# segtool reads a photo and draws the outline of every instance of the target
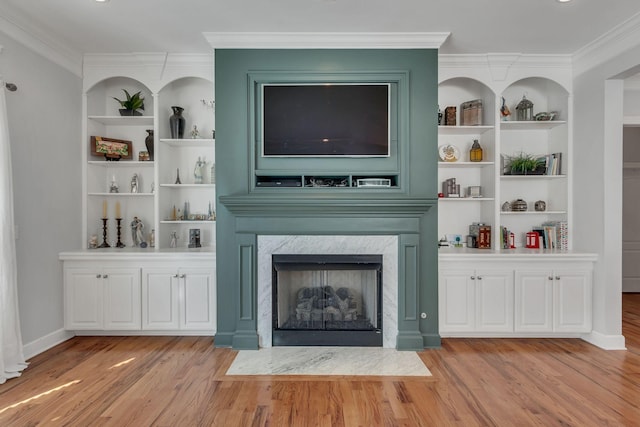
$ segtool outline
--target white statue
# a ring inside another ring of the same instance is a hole
[[[176,248],[177,246],[177,241],[178,237],[176,232],[174,231],[173,230],[170,234],[170,247],[172,248]]]
[[[134,174],[131,181],[131,193],[138,193],[139,187],[139,180],[138,175],[139,174],[135,173]]]
[[[206,162],[200,157],[199,156],[194,169],[194,182],[197,184],[202,184],[203,182],[203,169],[206,164]]]
[[[144,237],[144,225],[142,221],[141,221],[136,215],[131,223],[131,231],[132,235],[133,245],[134,246],[146,247],[146,243]]]

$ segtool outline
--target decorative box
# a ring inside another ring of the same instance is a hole
[[[460,124],[464,126],[472,126],[481,125],[482,123],[483,108],[481,99],[478,99],[466,102],[461,104]]]
[[[449,126],[455,126],[456,124],[456,119],[457,107],[453,106],[449,106],[445,108],[444,121],[444,125]]]

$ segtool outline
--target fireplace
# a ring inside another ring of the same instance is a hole
[[[293,255],[273,255],[272,264],[272,286],[273,346],[300,345],[355,346],[382,346],[382,255],[291,254]]]

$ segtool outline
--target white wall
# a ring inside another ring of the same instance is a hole
[[[23,343],[28,344],[44,339],[63,329],[63,301],[62,268],[58,252],[78,248],[81,237],[81,158],[80,154],[82,83],[81,78],[28,49],[23,45],[0,32],[0,45],[4,46],[0,58],[0,73],[4,80],[18,85],[18,92],[6,92],[11,141],[16,223],[18,230],[17,246],[19,305]]]
[[[622,248],[622,133],[624,86],[623,78],[638,72],[633,69],[640,64],[640,46],[635,46],[576,76],[574,80],[574,167],[575,171],[574,201],[576,214],[574,220],[576,230],[574,244],[575,249],[598,253],[599,257],[594,273],[594,333],[590,339],[609,342],[613,348],[617,343],[625,344],[621,334]]]

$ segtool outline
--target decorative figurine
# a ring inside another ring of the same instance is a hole
[[[189,248],[199,248],[201,247],[200,238],[200,229],[190,229],[189,232],[189,237],[190,241],[188,245]]]
[[[130,186],[131,186],[131,193],[138,193],[139,187],[139,178],[137,173],[134,173],[132,178]]]
[[[199,134],[199,132],[196,125],[193,125],[193,128],[191,132],[191,138],[194,139],[198,138]]]
[[[116,181],[115,175],[114,175],[110,184],[109,191],[111,193],[119,193],[119,189],[118,185]]]
[[[142,221],[141,221],[136,215],[131,223],[131,229],[133,244],[133,246],[146,247],[146,243],[144,239],[144,225]]]
[[[176,231],[172,231],[170,234],[170,245],[168,245],[172,248],[176,248],[177,246],[177,241],[178,237]]]
[[[201,157],[198,157],[198,159],[195,165],[194,170],[194,183],[197,184],[202,184],[203,182],[203,169],[206,164],[207,163],[203,161]]]
[[[175,184],[181,184],[181,182],[179,174],[179,167],[176,171],[176,177]]]
[[[88,245],[89,249],[94,249],[98,247],[98,236],[96,235],[91,235],[89,240],[89,244]]]
[[[153,248],[155,247],[155,229],[152,229],[149,238],[149,246]]]
[[[506,101],[504,97],[502,97],[502,104],[500,108],[500,112],[502,120],[504,121],[508,120],[508,118],[511,114],[510,110],[506,104]]]

